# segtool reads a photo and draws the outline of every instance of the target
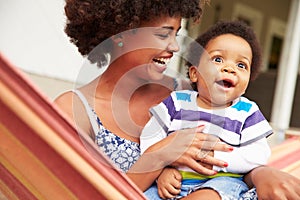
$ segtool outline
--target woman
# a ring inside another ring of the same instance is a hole
[[[176,40],[176,36],[180,28],[182,18],[192,18],[195,22],[200,18],[202,10],[200,0],[184,0],[180,1],[172,0],[113,0],[109,1],[89,0],[84,1],[74,0],[66,0],[65,10],[67,19],[66,33],[78,48],[79,52],[100,66],[108,64],[107,68],[103,74],[91,82],[75,90],[64,93],[54,101],[74,120],[76,124],[93,138],[100,149],[104,151],[119,168],[123,171],[144,191],[152,184],[162,171],[163,167],[171,164],[175,166],[185,164],[196,171],[208,175],[215,174],[213,170],[204,167],[198,162],[200,149],[204,145],[208,150],[223,151],[231,151],[231,146],[217,143],[206,135],[201,133],[201,127],[189,130],[178,131],[155,145],[148,149],[146,154],[140,157],[139,144],[139,132],[149,119],[148,109],[162,100],[181,83],[163,74],[170,59],[179,48]],[[258,186],[257,179],[261,174],[262,169],[252,171],[249,176],[249,183]],[[216,159],[211,156],[207,156],[204,161],[210,165],[225,166],[224,162]],[[286,196],[286,191],[276,186],[280,194],[274,194],[269,197]],[[269,195],[264,186],[260,186],[261,196]],[[264,174],[273,173],[272,169],[264,168]],[[284,181],[286,175],[277,174]],[[289,187],[294,188],[294,182]],[[164,152],[173,152],[168,154]]]

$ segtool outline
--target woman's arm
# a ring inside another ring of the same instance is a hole
[[[300,180],[293,176],[287,173],[271,167],[267,166],[262,166],[254,169],[245,176],[244,180],[250,188],[255,186],[259,199],[270,200],[300,200]]]
[[[219,143],[215,144],[215,141],[208,135],[202,133],[203,127],[199,127],[191,129],[186,129],[174,132],[167,137],[155,144],[149,147],[145,152],[139,159],[131,168],[127,174],[138,186],[141,190],[145,190],[154,182],[161,172],[164,167],[169,166],[187,166],[199,173],[207,175],[212,175],[216,173],[214,170],[208,169],[203,166],[199,161],[212,165],[220,166],[221,167],[226,165],[226,163],[222,161],[217,159],[210,155],[206,156],[205,159],[199,157],[199,151],[202,149],[206,150],[225,151],[230,151],[233,149],[228,145]],[[210,143],[215,145],[209,145]]]

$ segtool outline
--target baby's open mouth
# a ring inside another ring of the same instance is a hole
[[[234,86],[232,82],[233,81],[227,80],[220,80],[222,81],[217,81],[216,83],[226,88],[230,88]]]

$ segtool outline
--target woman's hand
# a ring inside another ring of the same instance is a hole
[[[226,162],[217,159],[213,157],[213,151],[221,151],[228,152],[234,149],[230,146],[223,143],[219,143],[219,139],[214,136],[202,133],[203,125],[202,127],[180,130],[173,133],[172,134],[151,146],[146,150],[138,160],[130,169],[127,174],[143,191],[147,189],[159,175],[165,166],[186,166],[203,175],[212,175],[216,174],[216,171],[212,170],[212,165],[222,167],[227,166]],[[210,165],[204,167],[204,163]]]
[[[186,166],[201,174],[206,175],[214,175],[216,172],[211,169],[213,165],[221,167],[227,166],[226,162],[217,159],[212,155],[214,155],[213,151],[223,151],[228,152],[234,149],[230,146],[224,143],[220,143],[218,138],[212,135],[202,133],[204,126],[193,129],[188,129],[177,131],[167,137],[172,138],[172,143],[168,145],[173,149],[173,154],[176,156],[172,156],[171,166]]]
[[[254,169],[245,177],[245,181],[252,187],[251,181],[256,188],[258,199],[269,200],[300,200],[300,179],[297,179],[296,177],[284,172],[277,169],[266,166],[262,166]]]
[[[180,193],[181,183],[182,177],[178,170],[174,168],[166,167],[162,172],[158,178],[157,181],[157,187],[159,196],[163,199],[168,199],[173,198]]]
[[[200,163],[204,163],[221,167],[227,166],[226,162],[219,160],[213,157],[212,151],[221,151],[228,152],[234,149],[230,146],[224,143],[220,143],[218,138],[212,135],[201,133],[204,127],[203,126],[195,128],[180,130],[176,131],[172,133],[167,137],[154,144],[148,148],[136,163],[131,167],[130,171],[137,173],[142,173],[160,170],[167,166],[186,166],[201,174],[206,175],[214,175],[216,172],[211,169],[208,169]]]

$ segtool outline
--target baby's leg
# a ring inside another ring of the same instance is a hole
[[[221,198],[217,192],[215,190],[211,189],[202,189],[198,190],[194,192],[183,198],[181,199],[184,200],[197,200],[202,199],[217,200],[221,200]]]
[[[247,191],[248,191],[248,187],[243,181],[242,177],[238,178],[226,177],[227,176],[223,176],[214,178],[208,180],[199,187],[198,188],[194,188],[193,192],[186,197],[190,197],[186,199],[201,199],[204,197],[203,199],[224,200],[230,199],[234,199],[235,200],[240,199],[241,195]]]

